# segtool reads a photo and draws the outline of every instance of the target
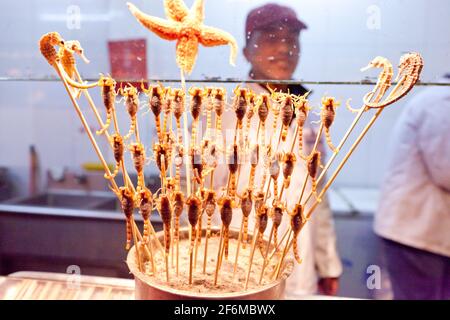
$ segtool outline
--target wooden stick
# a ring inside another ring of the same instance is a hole
[[[103,166],[106,173],[111,175],[111,173],[104,157],[99,147],[98,146],[96,141],[84,116],[77,102],[73,96],[67,83],[65,79],[62,75],[61,67],[58,62],[55,65],[55,69],[60,77],[72,103],[88,136],[90,141],[93,146],[95,151]],[[114,179],[110,179],[110,183],[111,183],[114,190],[118,192],[118,187]]]
[[[176,241],[176,274],[178,277],[179,273],[179,237]]]
[[[186,179],[186,185],[187,183],[186,193],[187,197],[189,197],[191,193],[190,169],[190,165],[188,157],[187,152],[185,152],[185,157]],[[188,128],[187,110],[183,114],[184,137],[185,151],[189,150]],[[182,69],[180,69],[180,73],[181,83],[183,91],[186,95],[186,86],[184,74]]]
[[[254,258],[254,254],[256,247],[257,240],[259,236],[260,233],[257,226],[256,226],[254,230],[253,236],[254,236],[252,244],[251,253],[249,259],[249,261],[247,273],[245,282],[245,286],[244,290],[247,290],[248,286],[249,279],[252,266],[253,258]],[[256,236],[255,234],[256,231]]]
[[[234,278],[236,273],[238,261],[239,254],[241,241],[242,239],[243,228],[244,222],[244,216],[241,222],[240,230],[238,238],[238,242],[236,252],[235,261],[233,270],[233,274],[232,278]]]
[[[165,253],[165,257],[166,273],[166,281],[168,284],[170,280],[169,279],[169,266],[168,255],[169,254]]]
[[[83,92],[84,93],[89,105],[90,105],[92,111],[93,111],[99,125],[102,127],[104,126],[104,123],[100,116],[99,112],[88,91],[89,90],[84,89]],[[111,142],[110,136],[108,131],[105,131],[104,133],[107,139],[108,143],[108,144],[113,151],[113,146]],[[134,193],[134,187],[131,180],[127,174],[127,179],[130,186],[133,190]],[[79,81],[82,81],[82,79],[78,72],[78,70],[76,70],[77,78],[78,76]]]
[[[270,233],[269,238],[266,249],[266,252],[265,252],[263,264],[260,275],[259,284],[263,283],[262,282],[263,277],[265,269],[268,263],[267,263],[270,246],[273,235],[274,230],[274,226],[272,223],[272,227]]]
[[[135,248],[136,254],[138,261],[138,265],[139,271],[143,272],[143,264],[141,258],[139,244],[136,233],[136,228],[132,227],[132,232],[133,240],[135,244]],[[135,224],[133,214],[130,219],[133,226]]]
[[[193,264],[193,254],[194,248],[191,247],[189,250],[189,282],[190,286],[192,284],[192,280]],[[191,242],[192,244],[192,240],[193,234],[192,229],[196,227],[197,226],[192,226],[191,229],[190,236]]]
[[[288,251],[289,247],[290,240],[292,233],[293,235],[292,228],[290,228],[290,229],[287,240],[286,245],[284,249],[281,257],[277,266],[275,270],[276,277],[277,279],[281,270],[281,267],[283,263],[285,257]],[[273,275],[272,276],[273,278]]]
[[[353,152],[359,144],[365,135],[379,116],[384,109],[385,108],[381,108],[377,110],[377,111],[363,130],[352,145],[342,161],[320,193],[318,199],[320,199],[328,189],[335,179]],[[309,219],[312,213],[315,209],[319,203],[317,199],[311,207],[306,215],[306,219]],[[402,85],[405,79],[403,77],[403,81],[399,82],[390,94],[387,99],[390,99],[394,93],[398,90],[398,87]],[[375,100],[379,100],[381,96],[377,96]],[[365,107],[360,108],[364,109]]]
[[[214,285],[217,285],[217,282],[221,259],[223,239],[224,228],[223,224],[221,230],[220,235],[220,239],[219,244],[217,257],[215,274],[214,279]]]
[[[203,274],[207,273],[206,272],[207,257],[208,251],[208,242],[211,231],[210,229],[206,231],[205,238],[205,246],[204,253],[203,270]]]
[[[270,263],[271,260],[278,250],[282,245],[282,244],[286,238],[286,237],[289,233],[290,229],[288,227],[288,230],[286,230],[278,244],[277,244],[276,248],[274,248],[269,257],[268,263]]]
[[[199,217],[197,224],[197,231],[195,243],[194,248],[194,269],[196,269],[197,265],[197,260],[199,248],[200,244],[201,246],[202,230],[202,222],[203,216],[205,209],[203,209],[202,212]]]

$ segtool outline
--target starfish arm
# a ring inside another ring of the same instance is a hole
[[[201,44],[208,47],[224,45],[230,45],[230,64],[234,66],[237,54],[238,47],[236,41],[232,35],[227,32],[221,30],[216,28],[206,26],[202,26],[199,41]]]
[[[201,23],[204,21],[204,0],[195,0],[190,10],[190,14],[191,16],[196,22]]]
[[[180,27],[179,23],[174,21],[169,21],[148,15],[139,10],[137,7],[130,3],[127,3],[128,7],[130,11],[141,24],[148,29],[153,32],[161,38],[167,40],[174,40],[178,39],[179,35]]]
[[[181,22],[189,13],[189,9],[188,8],[185,4],[183,0],[165,0],[164,3],[165,12],[167,17],[172,20]]]
[[[185,72],[189,75],[192,71],[197,57],[198,49],[198,41],[197,37],[181,37],[178,41],[176,47],[176,58],[178,66]]]

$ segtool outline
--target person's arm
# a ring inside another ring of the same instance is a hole
[[[342,272],[342,266],[336,245],[336,237],[330,208],[329,206],[328,197],[325,196],[320,205],[315,210],[310,221],[307,223],[311,223],[314,248],[315,263],[319,279],[319,289],[323,294],[332,295],[336,295],[338,290],[339,281],[338,280]]]
[[[421,109],[415,116],[415,122],[418,127],[418,147],[421,153],[422,160],[433,183],[439,188],[446,192],[450,192],[450,103],[450,99],[440,99],[430,105],[425,109]]]
[[[311,223],[313,241],[314,245],[314,253],[315,263],[319,279],[318,287],[322,294],[332,295],[336,295],[339,287],[339,278],[342,272],[342,266],[336,245],[336,237],[328,197],[325,195],[321,202],[314,211],[311,220],[307,223]],[[308,155],[311,151],[316,139],[316,132],[311,127],[307,127],[304,132],[305,150]],[[323,138],[319,140],[318,149],[322,155],[322,165],[326,158],[326,146],[323,142]],[[318,186],[319,192],[326,182],[324,179]]]

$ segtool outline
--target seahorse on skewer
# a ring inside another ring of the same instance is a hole
[[[389,98],[383,101],[377,102],[371,102],[372,95],[370,93],[366,95],[363,99],[365,106],[369,108],[383,108],[397,101],[407,94],[418,81],[423,67],[423,60],[422,56],[418,53],[414,52],[409,53],[405,54],[400,58],[399,71],[395,80],[399,83],[396,86],[391,93]],[[382,73],[380,77],[384,74]]]
[[[74,81],[78,81],[77,77],[77,73],[75,55],[76,54],[81,57],[81,59],[86,63],[91,62],[85,57],[83,49],[79,41],[75,40],[68,40],[70,41],[65,41],[64,46],[61,46],[58,52],[59,57],[64,70],[67,76]],[[74,91],[74,96],[79,99],[81,92],[80,89],[72,88]]]
[[[381,98],[386,92],[390,88],[392,79],[394,74],[392,65],[389,60],[381,56],[377,56],[365,67],[360,69],[362,72],[372,68],[382,68],[382,72],[379,74],[377,82],[373,90],[366,95],[366,97],[372,97],[378,92],[378,96]],[[347,107],[351,112],[355,112],[359,111],[350,107],[348,100]]]

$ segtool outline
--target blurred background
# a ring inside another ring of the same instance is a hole
[[[123,247],[123,219],[112,193],[108,191],[102,172],[96,170],[97,158],[60,82],[56,80],[56,75],[39,53],[38,40],[45,32],[58,31],[66,40],[77,39],[82,45],[91,64],[77,63],[83,78],[96,79],[100,72],[138,81],[143,78],[166,81],[179,79],[179,70],[175,63],[175,43],[162,40],[141,27],[127,9],[125,2],[117,0],[75,1],[76,0],[2,1],[0,25],[3,35],[0,42],[0,275],[20,270],[33,270],[65,272],[69,265],[79,265],[83,274],[129,277]],[[312,104],[318,108],[322,94],[333,95],[344,104],[346,99],[352,98],[352,106],[358,107],[363,95],[372,89],[363,82],[376,80],[377,72],[359,72],[377,55],[385,56],[395,65],[402,54],[409,51],[421,52],[425,62],[420,84],[410,95],[385,112],[342,171],[330,192],[330,201],[334,216],[339,250],[344,268],[339,295],[366,298],[388,297],[390,293],[383,290],[372,290],[367,287],[368,267],[381,264],[377,243],[372,230],[373,215],[377,207],[379,191],[389,156],[387,146],[393,127],[407,102],[428,85],[438,85],[445,73],[449,72],[450,50],[450,2],[443,0],[383,0],[287,0],[273,2],[290,6],[308,27],[301,35],[300,62],[293,78],[313,90]],[[193,72],[188,79],[196,81],[217,81],[231,88],[248,77],[250,67],[240,49],[235,68],[228,64],[229,48],[225,46],[210,48],[200,46],[198,59]],[[250,10],[269,1],[251,0],[205,1],[206,24],[228,31],[235,37],[241,49],[245,43],[245,19]],[[331,133],[336,140],[343,135],[354,116],[340,107]],[[143,12],[159,17],[165,17],[162,0],[133,0]],[[146,174],[148,184],[156,186],[160,183],[154,166],[148,166]],[[141,121],[141,132],[154,132],[150,121]],[[125,108],[119,108],[119,120],[127,128]],[[143,135],[143,143],[150,146],[151,134]],[[82,105],[92,123],[93,118],[86,105]],[[93,99],[99,102],[98,90],[93,90]],[[106,149],[107,143],[99,139],[101,148]],[[112,154],[106,153],[108,161],[113,162]],[[193,0],[185,0],[189,7]],[[157,226],[159,217],[153,218]],[[131,161],[125,164],[132,169]]]

